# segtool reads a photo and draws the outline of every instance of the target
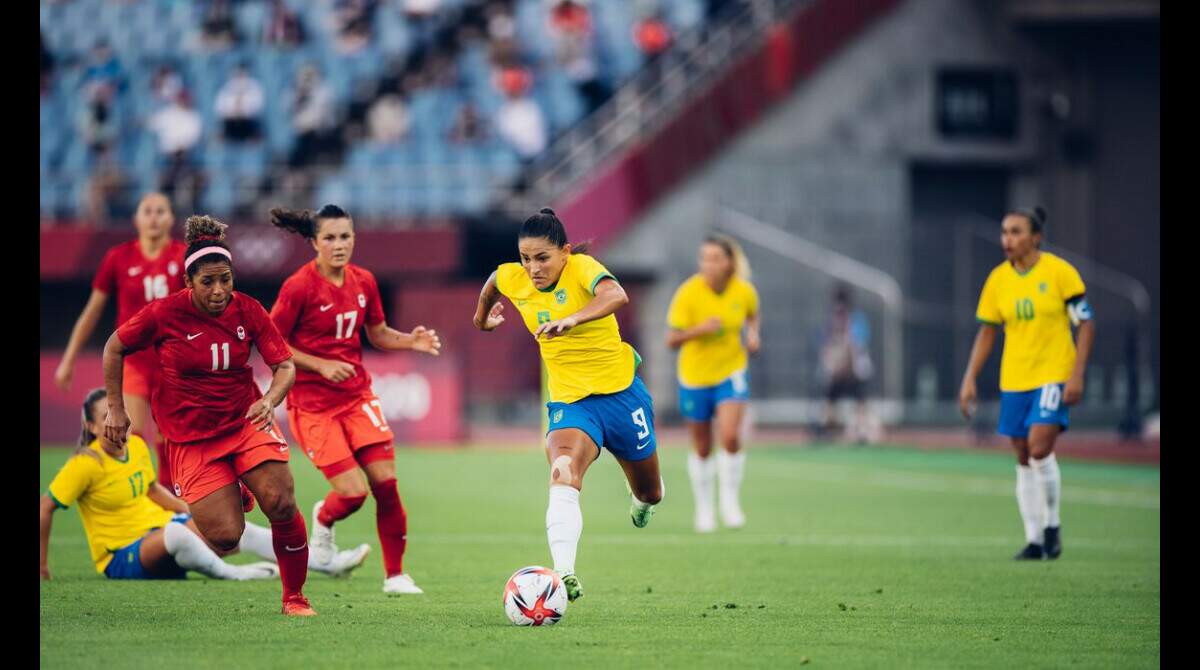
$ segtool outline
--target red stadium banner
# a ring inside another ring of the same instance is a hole
[[[458,363],[452,355],[443,354],[436,358],[425,355],[364,352],[363,361],[372,378],[374,391],[379,396],[384,414],[400,445],[454,442],[466,438],[463,417],[463,385]],[[71,392],[64,393],[54,383],[54,372],[61,358],[61,352],[43,352],[40,357],[40,440],[43,445],[73,445],[79,436],[82,399],[90,389],[103,385],[101,357],[98,353],[83,354],[77,359]],[[259,359],[251,362],[261,389],[265,389],[270,381],[266,365]],[[277,421],[289,443],[296,444],[288,429],[284,402],[276,411]]]

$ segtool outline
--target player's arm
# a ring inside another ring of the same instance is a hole
[[[595,285],[593,298],[581,309],[574,314],[561,319],[541,324],[534,333],[535,338],[545,335],[547,339],[552,339],[557,336],[564,334],[574,327],[611,315],[618,309],[629,302],[627,294],[616,280],[610,276],[606,276]]]
[[[125,445],[131,423],[124,406],[122,390],[123,382],[123,360],[126,354],[126,348],[115,330],[105,344],[102,357],[104,383],[107,394],[108,414],[105,420],[104,437],[114,444]]]
[[[272,378],[269,387],[262,397],[251,405],[245,417],[260,430],[267,430],[271,428],[273,421],[274,410],[283,400],[295,381],[296,369],[291,357],[277,363],[269,365],[272,371]]]
[[[473,320],[475,327],[484,332],[489,332],[503,323],[505,319],[502,315],[503,305],[500,301],[501,293],[497,285],[497,274],[494,270],[485,283],[480,294]]]
[[[1092,349],[1095,333],[1095,329],[1091,308],[1083,294],[1067,301],[1067,307],[1072,323],[1078,326],[1076,345],[1076,356],[1074,368],[1064,390],[1063,402],[1068,405],[1076,404],[1082,397],[1084,388],[1084,381],[1087,363]]]
[[[62,359],[55,372],[55,383],[64,391],[69,390],[73,375],[74,364],[79,352],[93,333],[107,302],[108,294],[94,287],[84,308],[73,327]]]
[[[672,349],[677,349],[688,341],[716,333],[721,329],[722,325],[719,317],[713,316],[698,324],[690,328],[683,329],[673,328],[669,328],[667,332],[667,345]]]
[[[745,341],[745,345],[749,354],[756,354],[759,350],[761,345],[760,330],[761,321],[759,312],[753,312],[747,316],[746,322]]]
[[[384,321],[374,325],[367,325],[365,329],[370,343],[378,349],[391,351],[402,350],[412,350],[430,354],[436,356],[440,354],[441,342],[435,330],[428,329],[421,325],[416,326],[411,333],[405,333],[389,327]]]
[[[147,495],[150,499],[164,509],[179,513],[187,513],[190,511],[188,505],[181,499],[177,497],[155,480],[151,485],[150,489]]]
[[[58,506],[47,492],[41,497],[40,506],[40,578],[48,581],[51,577],[48,568],[48,551],[52,522],[52,517]]]
[[[289,344],[289,348],[296,368],[321,375],[325,379],[334,383],[339,383],[356,375],[357,371],[353,365],[339,360],[327,359],[306,353]]]
[[[965,418],[970,419],[974,411],[974,406],[977,398],[976,379],[992,350],[996,337],[997,326],[989,323],[981,323],[971,351],[969,360],[960,391],[959,401],[960,409]]]

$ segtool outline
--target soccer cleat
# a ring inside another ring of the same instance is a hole
[[[638,528],[643,528],[648,524],[650,517],[654,515],[655,505],[648,505],[640,501],[633,495],[631,487],[626,480],[626,488],[631,498],[630,514],[633,525]]]
[[[306,597],[300,594],[297,594],[288,598],[283,601],[282,612],[285,616],[297,616],[304,617],[317,615]]]
[[[423,590],[416,586],[412,578],[408,575],[403,573],[385,579],[383,589],[384,592],[390,594],[422,594]]]
[[[584,595],[582,585],[578,577],[573,573],[565,575],[561,575],[562,582],[566,588],[569,602],[573,602]]]
[[[1034,543],[1029,543],[1019,552],[1014,557],[1015,560],[1042,560],[1044,557],[1044,551],[1042,545]]]
[[[735,498],[732,495],[722,496],[720,507],[722,522],[725,527],[732,529],[738,529],[743,527],[746,521],[745,516]]]
[[[315,565],[326,566],[332,561],[337,551],[334,541],[334,528],[320,524],[319,513],[324,504],[324,500],[319,500],[314,505],[312,512],[312,533],[309,541],[310,549],[310,563]]]
[[[705,513],[697,509],[694,519],[694,528],[697,533],[713,533],[716,529],[716,522],[715,515],[710,507]]]
[[[325,567],[327,572],[330,576],[337,577],[348,575],[352,571],[362,565],[370,551],[370,544],[364,543],[355,548],[338,551],[330,562]]]
[[[252,494],[242,481],[239,478],[238,482],[241,499],[243,513],[249,513],[254,509],[255,503],[255,499]]]
[[[239,576],[235,578],[237,581],[276,578],[279,574],[278,566],[274,563],[266,561],[262,561],[239,566]]]
[[[1047,527],[1044,532],[1044,544],[1046,557],[1049,559],[1056,559],[1061,554],[1062,546],[1061,548],[1060,527]]]

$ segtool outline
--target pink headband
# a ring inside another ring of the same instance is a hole
[[[185,269],[191,266],[193,262],[202,257],[209,254],[218,254],[224,256],[232,262],[231,254],[226,248],[215,246],[209,246],[200,249],[188,256],[185,262]]]

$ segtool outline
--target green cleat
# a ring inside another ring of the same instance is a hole
[[[580,580],[576,575],[572,573],[561,577],[563,583],[566,588],[569,602],[573,602],[583,596],[583,589]]]
[[[655,510],[656,506],[641,502],[633,494],[630,485],[626,481],[626,487],[631,497],[631,501],[630,514],[633,525],[638,528],[644,528],[648,523]]]

